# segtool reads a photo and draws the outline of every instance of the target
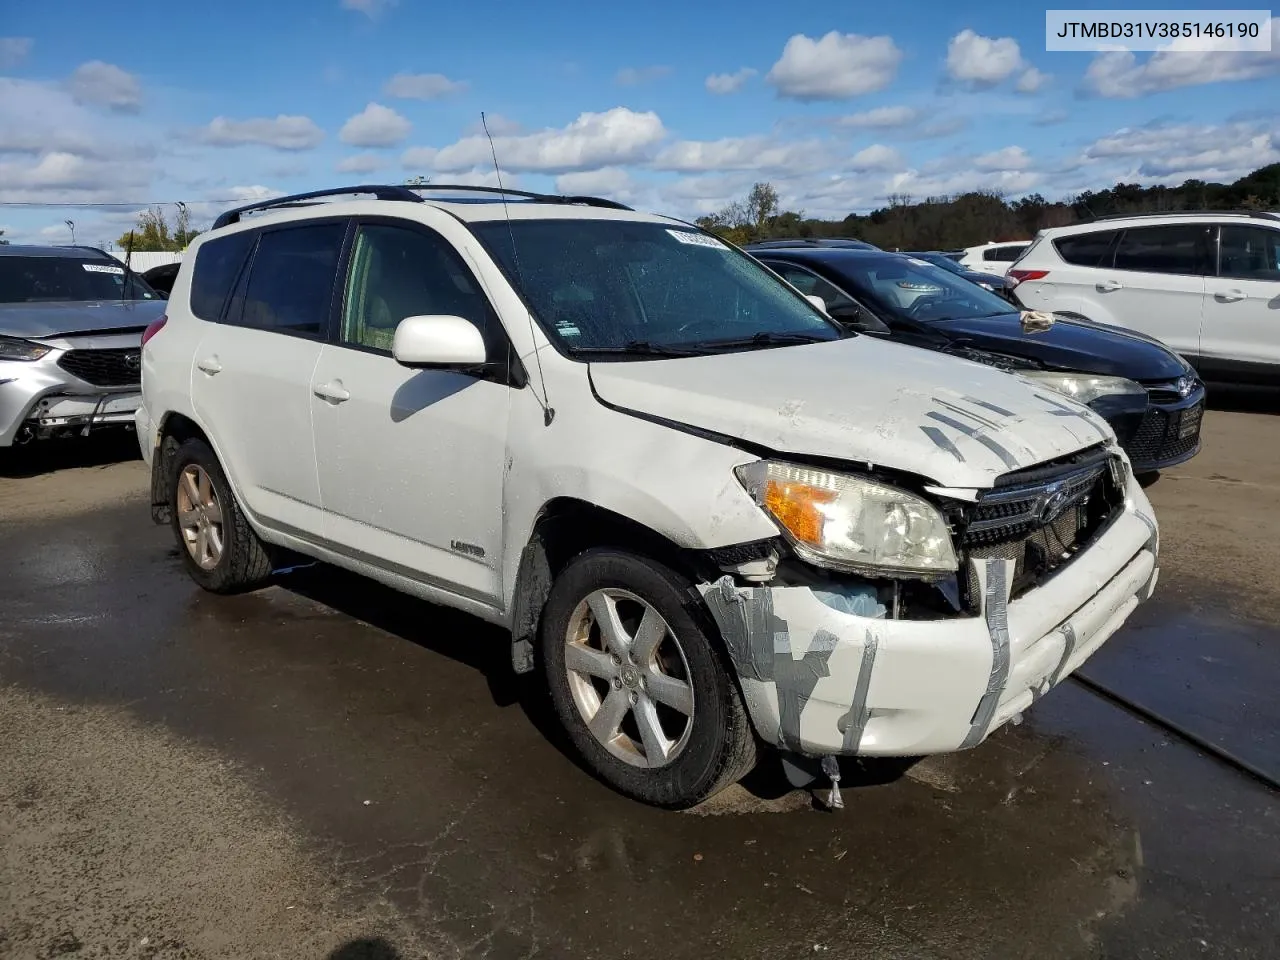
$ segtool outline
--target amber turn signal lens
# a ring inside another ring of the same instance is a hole
[[[823,542],[823,529],[826,517],[822,507],[835,501],[838,495],[836,491],[771,478],[767,481],[764,498],[766,508],[796,539],[816,546]]]

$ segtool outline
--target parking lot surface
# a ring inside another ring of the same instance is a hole
[[[0,956],[380,958],[406,957],[828,957],[873,958],[1273,957],[1280,938],[1280,805],[1271,789],[1072,682],[975,750],[913,765],[849,766],[842,814],[821,813],[767,770],[697,811],[665,814],[619,798],[570,761],[537,697],[509,675],[503,634],[491,627],[323,567],[299,571],[260,593],[227,599],[204,594],[185,577],[168,530],[150,525],[144,495],[147,474],[125,438],[0,462]],[[1163,574],[1156,596],[1084,669],[1089,676],[1258,767],[1280,772],[1280,580],[1280,418],[1267,411],[1211,411],[1202,455],[1150,488],[1161,521]]]

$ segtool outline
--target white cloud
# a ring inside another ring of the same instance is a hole
[[[1179,183],[1187,179],[1230,182],[1260,167],[1280,161],[1280,134],[1260,123],[1235,122],[1218,125],[1157,125],[1121,129],[1097,140],[1083,151],[1083,160],[1088,163],[1101,163],[1110,174],[1127,181]],[[1094,178],[1108,185],[1114,178],[1097,172]]]
[[[627,171],[617,167],[607,167],[598,170],[586,171],[564,174],[556,178],[555,189],[558,193],[568,195],[595,195],[613,197],[629,193],[635,184]]]
[[[486,113],[482,120],[473,121],[464,130],[464,136],[483,136],[487,125],[489,133],[495,136],[516,134],[523,132],[523,127],[519,122],[496,113],[492,114]]]
[[[341,128],[339,135],[340,141],[354,146],[367,147],[390,147],[401,143],[411,133],[412,125],[409,120],[392,109],[370,101],[363,111],[349,118]]]
[[[352,173],[363,174],[375,172],[385,167],[385,159],[375,154],[366,153],[350,156],[342,159],[335,166],[336,171],[342,173]]]
[[[274,118],[253,118],[245,120],[233,120],[219,115],[200,132],[200,139],[210,145],[224,147],[247,145],[262,145],[281,150],[304,150],[314,148],[324,139],[324,132],[307,116],[281,114]]]
[[[653,65],[639,68],[629,67],[620,69],[615,76],[615,82],[623,86],[636,86],[663,78],[672,72],[672,67],[664,65]]]
[[[1026,94],[1033,94],[1037,92],[1051,79],[1049,75],[1033,67],[1028,67],[1019,77],[1015,85],[1016,92]]]
[[[766,81],[773,85],[780,96],[805,101],[849,98],[882,89],[893,79],[903,55],[890,36],[869,37],[832,31],[818,40],[799,33],[788,40],[779,59],[766,76]]]
[[[1039,114],[1030,121],[1032,125],[1041,127],[1059,124],[1069,119],[1070,115],[1066,110],[1058,109]]]
[[[225,192],[226,196],[237,202],[244,203],[251,203],[278,197],[285,195],[284,191],[260,185],[249,185],[247,186],[234,186]]]
[[[749,67],[744,67],[733,73],[712,74],[705,79],[705,88],[713,94],[726,95],[739,92],[750,79],[756,75],[758,71]]]
[[[372,20],[376,19],[386,11],[397,4],[399,0],[341,0],[341,8],[362,13]]]
[[[385,84],[384,91],[387,96],[403,99],[434,100],[461,93],[468,89],[468,83],[464,81],[456,81],[438,73],[411,74],[407,73],[398,73]]]
[[[947,74],[953,80],[976,87],[990,87],[1002,82],[1024,66],[1019,46],[1016,40],[1010,37],[990,38],[978,34],[971,29],[965,29],[949,40],[946,62]]]
[[[1024,194],[1034,189],[1043,182],[1043,176],[1039,172],[1011,170],[989,171],[963,170],[949,174],[928,174],[913,169],[909,169],[891,176],[884,187],[884,195],[895,194],[905,194],[918,199],[931,196],[946,196],[978,190],[994,191],[1009,196]]]
[[[616,107],[601,113],[583,113],[566,127],[521,134],[494,136],[494,148],[503,170],[563,173],[642,161],[666,137],[666,131],[658,114],[651,112],[636,112],[624,107]],[[473,134],[443,148],[413,148],[405,152],[402,161],[411,166],[432,165],[438,170],[455,172],[490,167],[493,163],[488,139]]]
[[[870,129],[881,130],[907,126],[917,121],[921,115],[920,111],[914,108],[905,106],[877,107],[870,110],[841,117],[836,122],[837,126],[858,129]]]
[[[498,175],[490,168],[488,171],[467,171],[456,173],[452,173],[446,177],[432,178],[438,182],[456,185],[494,187],[498,186]],[[519,187],[521,181],[519,177],[504,170],[501,180],[503,188],[510,189]]]
[[[77,102],[107,107],[122,112],[136,112],[141,107],[142,91],[137,77],[112,64],[96,60],[81,65],[72,74],[68,81],[68,87]]]
[[[1101,97],[1128,99],[1177,88],[1214,83],[1255,79],[1280,73],[1280,19],[1272,18],[1272,49],[1268,52],[1244,52],[1221,49],[1230,41],[1194,41],[1202,45],[1208,44],[1218,48],[1192,51],[1185,50],[1188,40],[1173,40],[1168,49],[1154,53],[1142,64],[1132,51],[1113,51],[1101,53],[1093,59],[1086,71],[1083,87],[1086,91]]]
[[[141,190],[149,184],[151,172],[148,166],[130,162],[97,160],[63,152],[48,152],[34,161],[0,162],[0,199],[9,202],[46,202],[81,203],[119,200],[123,191]]]
[[[764,135],[709,141],[678,141],[661,150],[650,164],[654,169],[687,173],[738,170],[749,170],[780,175],[791,175],[818,170],[834,161],[832,144],[819,140],[780,142]]]
[[[0,69],[12,69],[18,67],[25,61],[33,46],[34,40],[28,37],[0,37]]]
[[[130,120],[121,125],[120,118],[106,118],[84,109],[65,91],[55,84],[0,77],[0,153],[18,153],[36,155],[48,152],[65,152],[93,159],[145,159],[154,156],[155,148]]]
[[[854,154],[848,161],[847,165],[849,169],[866,171],[873,170],[887,170],[904,166],[904,160],[898,152],[882,144],[874,144]]]
[[[1020,146],[1010,146],[976,157],[973,162],[974,167],[979,170],[990,171],[1004,171],[1025,170],[1033,166],[1033,160],[1026,150]]]

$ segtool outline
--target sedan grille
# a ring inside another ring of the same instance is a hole
[[[1201,403],[1194,406],[1179,410],[1168,410],[1154,404],[1149,407],[1135,434],[1126,445],[1126,450],[1134,464],[1157,463],[1174,459],[1193,452],[1200,442],[1200,428],[1205,406]]]
[[[1045,478],[1043,469],[1028,471],[1036,478],[1023,483],[1016,474],[1003,478],[1000,484],[973,503],[964,506],[957,533],[958,543],[970,559],[1006,559],[1014,562],[1012,596],[1019,596],[1065,565],[1123,509],[1123,491],[1119,485],[1120,468],[1118,459],[1106,455],[1083,464],[1069,465]],[[976,613],[978,590],[976,574],[970,566],[967,580],[968,606]]]
[[[141,378],[140,347],[109,349],[71,349],[59,358],[58,365],[71,374],[88,383],[97,386],[131,386],[140,384]]]

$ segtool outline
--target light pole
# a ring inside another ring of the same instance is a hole
[[[75,244],[75,225],[73,221],[69,219],[63,221],[69,228],[71,235],[71,242],[74,247]]]

